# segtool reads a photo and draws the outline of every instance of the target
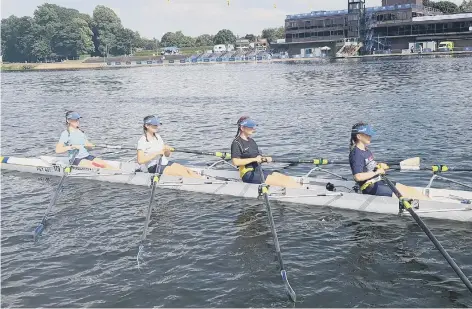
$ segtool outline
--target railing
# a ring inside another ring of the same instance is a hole
[[[404,4],[400,5],[384,6],[373,7],[369,7],[364,10],[369,13],[373,12],[386,11],[398,10],[409,9],[417,9],[426,11],[431,12],[440,13],[440,11],[436,9],[429,7],[421,5],[411,4]],[[307,18],[314,17],[328,16],[343,15],[348,14],[348,10],[337,10],[335,11],[315,11],[308,13],[289,15],[286,16],[286,20],[291,20]]]

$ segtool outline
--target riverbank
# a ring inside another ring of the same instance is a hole
[[[62,62],[52,63],[1,63],[1,71],[37,71],[60,70],[83,70],[98,69],[102,69],[107,67],[106,63],[85,63],[79,60]]]
[[[472,51],[448,51],[444,52],[433,52],[411,53],[402,53],[380,54],[365,55],[357,56],[334,57],[334,59],[377,59],[382,58],[382,59],[405,58],[409,58],[428,57],[433,58],[437,57],[452,56],[472,56]]]
[[[340,61],[352,59],[363,60],[396,59],[425,58],[452,57],[468,57],[472,56],[472,51],[456,51],[454,52],[442,52],[395,54],[381,54],[341,57],[336,57],[332,58],[322,57],[297,58],[246,60],[222,61],[219,59],[202,59],[205,61],[190,62],[184,58],[169,59],[161,60],[160,57],[155,59],[147,57],[133,57],[132,59],[118,58],[115,59],[111,58],[106,62],[94,62],[77,60],[55,63],[1,63],[1,72],[32,71],[45,71],[68,70],[94,70],[135,68],[147,66],[187,65],[197,65],[201,64],[205,65],[232,64],[260,64],[283,63],[291,64],[306,63],[325,63],[333,61]]]
[[[159,61],[146,59],[139,61],[118,61],[100,62],[86,63],[79,61],[73,61],[58,63],[2,63],[1,68],[2,72],[35,71],[75,70],[92,70],[97,69],[104,70],[106,69],[133,68],[149,66],[185,65],[197,65],[201,64],[205,65],[218,64],[260,64],[264,63],[268,64],[273,63],[299,63],[329,61],[329,58],[291,58],[283,59],[261,60],[226,61],[190,62],[179,60],[180,61],[170,60]]]

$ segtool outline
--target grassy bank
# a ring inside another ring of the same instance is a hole
[[[71,61],[52,63],[1,63],[1,71],[24,71],[47,70],[68,70],[91,69],[97,69],[102,68],[107,65],[103,63],[84,63],[80,60],[71,60]]]
[[[22,63],[2,63],[1,66],[1,71],[27,71],[32,70],[35,68],[36,64]]]

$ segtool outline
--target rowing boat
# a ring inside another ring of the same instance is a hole
[[[355,183],[353,181],[331,180],[313,177],[294,177],[296,181],[304,185],[300,188],[286,188],[271,186],[269,195],[271,200],[316,206],[326,206],[343,209],[384,214],[399,214],[398,198],[366,195],[354,192]],[[203,179],[187,178],[163,175],[157,186],[161,188],[220,195],[235,196],[245,198],[258,198],[260,186],[256,184],[248,184],[240,181],[238,170],[218,169],[213,166],[205,168],[190,167],[205,178]],[[468,222],[472,221],[472,191],[466,191],[432,188],[431,184],[423,188],[415,187],[424,194],[425,200],[420,200],[420,208],[416,211],[423,217]],[[118,170],[98,168],[73,167],[67,177],[77,177],[90,180],[150,187],[152,174],[136,171],[136,162],[105,161]],[[31,158],[9,157],[0,157],[0,166],[2,170],[6,170],[52,176],[62,176],[68,164],[67,157],[40,156]],[[401,214],[409,215],[405,211]]]

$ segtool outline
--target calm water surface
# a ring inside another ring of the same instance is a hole
[[[172,146],[212,151],[228,151],[240,115],[249,114],[260,123],[256,138],[264,153],[288,157],[325,157],[346,160],[350,127],[360,120],[372,122],[378,133],[371,146],[378,158],[404,158],[420,155],[426,164],[441,163],[472,166],[471,96],[472,58],[368,62],[352,62],[310,65],[234,65],[151,67],[122,70],[96,71],[12,73],[2,74],[1,155],[34,156],[51,154],[64,126],[64,112],[77,109],[83,116],[82,127],[95,143],[134,145],[140,136],[142,117],[157,113],[163,121],[162,136]],[[75,179],[67,181],[39,244],[32,243],[31,232],[41,219],[59,179],[2,171],[1,204],[1,306],[20,307],[291,307],[281,283],[266,214],[262,201],[161,190],[157,192],[142,272],[138,271],[135,258],[150,192],[149,188],[118,185]],[[411,218],[360,213],[285,203],[272,203],[274,217],[290,282],[299,297],[298,307],[472,307],[472,297],[433,245]],[[472,223],[425,220],[431,229],[468,276],[472,279]],[[407,184],[426,185],[429,173],[392,173],[391,178]],[[128,151],[97,151],[93,154],[110,159],[131,159],[134,154]],[[175,153],[174,158],[184,163],[203,164],[213,159]],[[307,165],[284,169],[293,176],[307,171]],[[450,177],[470,183],[471,174],[455,173]],[[346,167],[331,170],[348,175]],[[458,186],[438,182],[438,186],[453,188]]]

